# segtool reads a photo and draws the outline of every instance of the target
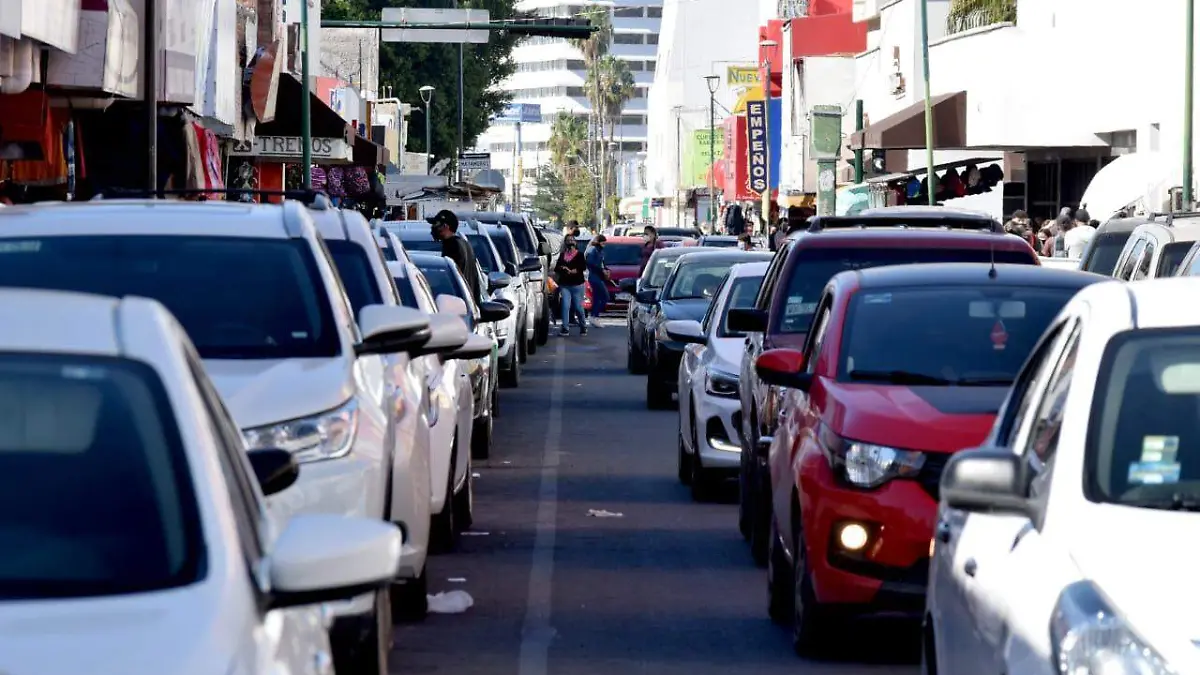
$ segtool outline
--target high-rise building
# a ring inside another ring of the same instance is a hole
[[[613,34],[609,55],[627,61],[634,77],[636,94],[625,106],[612,134],[618,196],[632,196],[644,188],[647,136],[647,94],[654,77],[663,0],[519,0],[517,8],[544,17],[580,17],[596,6],[611,12]],[[563,38],[531,37],[520,43],[512,53],[518,70],[500,86],[512,94],[512,102],[541,105],[543,122],[537,124],[525,123],[521,130],[522,195],[528,197],[536,192],[535,181],[540,167],[549,164],[551,155],[549,148],[551,124],[558,112],[565,111],[588,119],[593,108],[586,92],[587,74],[583,55],[571,41]],[[477,140],[477,150],[492,153],[492,166],[511,181],[516,167],[516,133],[512,124],[495,124]]]

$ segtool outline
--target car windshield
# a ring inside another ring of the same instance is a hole
[[[617,243],[607,243],[604,249],[604,259],[606,264],[612,266],[638,266],[641,262],[641,246],[637,244]]]
[[[1200,425],[1196,414],[1200,407],[1200,334],[1193,328],[1160,331],[1128,332],[1117,336],[1109,345],[1100,368],[1087,443],[1085,489],[1092,501],[1177,510],[1200,510]]]
[[[503,263],[506,264],[516,265],[516,254],[514,250],[511,238],[503,231],[495,231],[488,234],[499,253]]]
[[[744,333],[733,331],[728,328],[728,313],[730,309],[745,309],[752,308],[763,281],[763,276],[745,276],[733,280],[728,299],[718,329],[718,337],[729,338],[745,337]]]
[[[1111,277],[1124,246],[1132,234],[1131,232],[1113,232],[1103,233],[1095,236],[1088,257],[1084,262],[1082,270]]]
[[[679,256],[660,256],[650,264],[646,283],[645,287],[651,289],[658,289],[662,287],[669,275],[674,269],[678,262]]]
[[[1012,250],[990,250],[986,248],[965,249],[908,247],[887,249],[875,248],[809,248],[798,251],[787,287],[786,303],[781,316],[773,316],[774,332],[789,334],[808,332],[816,305],[826,286],[833,276],[843,271],[901,264],[953,262],[995,262],[999,264],[1035,264],[1036,260],[1032,253]]]
[[[982,285],[974,286],[930,287],[907,287],[862,290],[853,296],[846,319],[838,375],[840,381],[919,385],[1008,386],[1047,327],[1078,289]]]
[[[303,240],[238,237],[146,236],[63,236],[0,240],[0,285],[93,293],[118,297],[132,295],[157,299],[177,317],[204,359],[275,359],[333,357],[340,353],[340,339],[310,245]]]
[[[204,551],[197,506],[180,435],[162,383],[150,366],[123,359],[0,353],[0,551],[0,600],[25,600],[139,593],[187,585],[202,577]]]
[[[357,244],[344,240],[326,240],[326,245],[329,250],[352,306],[356,317],[365,306],[382,303],[382,296],[374,278],[366,252]]]
[[[730,258],[720,258],[715,260],[693,261],[684,261],[678,265],[673,276],[669,278],[663,293],[663,299],[668,300],[699,299],[711,299],[719,287],[721,282],[732,266],[742,261]]]
[[[493,247],[490,241],[486,236],[478,235],[468,235],[466,238],[471,245],[479,264],[482,268],[485,274],[501,271],[499,263],[493,250]]]
[[[1174,276],[1184,258],[1191,249],[1194,243],[1189,241],[1171,243],[1165,246],[1159,262],[1157,277],[1169,277]]]
[[[400,295],[402,304],[406,307],[420,310],[421,308],[416,297],[412,281],[406,276],[395,276],[394,280]]]

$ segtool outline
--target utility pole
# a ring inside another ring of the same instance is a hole
[[[156,0],[146,0],[144,12],[143,37],[143,97],[147,125],[146,136],[148,163],[147,185],[152,195],[158,195],[157,163],[157,35]]]
[[[302,149],[302,166],[303,186],[305,190],[311,190],[312,146],[310,77],[309,13],[308,0],[300,0],[301,10],[301,28],[302,74],[303,92],[301,98]],[[155,0],[147,0],[147,6],[152,5]]]
[[[705,76],[706,83],[710,93],[709,118],[710,125],[709,130],[709,157],[711,161],[715,156],[715,92],[719,86],[720,78],[715,75]],[[708,198],[709,202],[708,213],[708,221],[711,227],[715,228],[715,178],[712,173],[711,164],[708,173]]]
[[[854,151],[854,167],[855,183],[862,183],[864,179],[864,150],[860,148]],[[861,99],[857,99],[855,109],[855,129],[859,132],[863,131],[865,119],[864,110],[864,103]]]
[[[927,177],[928,202],[931,206],[936,205],[937,178],[935,170],[933,146],[934,142],[934,130],[931,92],[930,87],[928,11],[928,0],[921,0],[920,4],[921,16],[921,36],[924,95]]]
[[[458,107],[457,148],[455,156],[455,169],[458,183],[463,180],[460,164],[460,159],[464,150],[464,70],[464,44],[460,42],[458,46]],[[453,8],[457,9],[459,5],[459,0],[453,0]]]
[[[683,182],[682,143],[682,131],[681,122],[682,106],[675,106],[674,111],[676,115],[677,139],[676,153],[677,167],[677,176],[675,192],[676,227],[682,227],[682,216],[684,207],[681,203],[680,197],[682,192]]]
[[[1183,138],[1184,152],[1182,178],[1183,200],[1183,209],[1191,210],[1194,198],[1193,189],[1193,145],[1192,141],[1193,123],[1193,94],[1194,84],[1193,80],[1194,38],[1194,10],[1195,0],[1186,0],[1185,57],[1184,115],[1183,124]]]

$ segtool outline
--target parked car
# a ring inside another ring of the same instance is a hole
[[[1127,281],[1174,276],[1195,242],[1200,239],[1200,214],[1175,215],[1171,221],[1160,219],[1145,223],[1136,227],[1126,242],[1112,273],[1112,278]]]
[[[538,346],[546,344],[549,336],[548,288],[547,283],[554,262],[550,259],[551,248],[549,243],[539,236],[528,216],[524,214],[507,212],[464,212],[457,214],[460,218],[465,217],[486,225],[501,226],[510,232],[519,255],[515,262],[524,283],[528,284],[530,316],[527,326],[530,331],[526,348],[530,353],[535,353]],[[530,262],[532,258],[538,260],[537,270]]]
[[[791,234],[776,252],[753,308],[730,311],[730,327],[749,336],[740,371],[740,394],[743,413],[742,466],[739,475],[739,527],[749,542],[755,561],[765,566],[770,517],[767,453],[777,422],[781,391],[759,381],[754,365],[761,352],[778,347],[801,348],[810,327],[818,301],[828,281],[840,271],[898,264],[948,262],[982,262],[1038,264],[1038,256],[1024,240],[1006,235],[1000,223],[986,214],[943,207],[892,207],[864,210],[852,216],[812,218],[808,229]]]
[[[685,344],[672,339],[667,332],[666,325],[669,321],[687,319],[698,320],[705,315],[722,280],[732,266],[739,263],[770,260],[770,254],[738,251],[697,251],[680,258],[664,283],[662,291],[650,290],[639,292],[638,301],[649,306],[649,310],[642,315],[644,324],[639,332],[647,337],[645,342],[636,346],[647,367],[646,402],[649,409],[664,409],[670,407],[678,385],[678,372]]]
[[[698,246],[703,247],[737,248],[740,242],[736,236],[730,235],[704,235],[698,241]]]
[[[703,232],[697,228],[675,227],[658,227],[657,233],[660,240],[669,245],[696,245],[703,236]]]
[[[667,336],[672,340],[686,345],[678,374],[679,410],[678,475],[680,480],[690,486],[693,499],[706,502],[713,494],[720,478],[736,477],[740,462],[740,425],[741,410],[738,389],[738,373],[746,335],[729,330],[727,318],[729,308],[752,306],[768,265],[766,261],[736,264],[728,272],[702,320],[670,320],[666,325]]]
[[[627,370],[634,374],[645,374],[647,365],[644,358],[644,350],[640,347],[651,339],[645,332],[645,327],[650,324],[647,316],[654,308],[653,303],[643,303],[636,300],[641,291],[660,290],[681,256],[695,250],[686,248],[668,248],[655,250],[640,276],[622,279],[620,283],[620,291],[630,298],[627,313]]]
[[[940,487],[942,498],[929,578],[924,638],[925,672],[1003,672],[1036,675],[1096,672],[1155,673],[1200,673],[1193,614],[1199,585],[1190,564],[1194,540],[1181,534],[1196,527],[1200,501],[1196,418],[1200,405],[1200,312],[1193,303],[1179,301],[1200,291],[1195,279],[1162,279],[1133,284],[1101,283],[1081,291],[1053,322],[1022,369],[984,447],[959,453],[945,467]],[[1153,570],[1130,577],[1129,570]]]
[[[1150,221],[1144,218],[1113,218],[1101,225],[1085,249],[1081,259],[1080,270],[1113,276],[1119,259],[1127,241],[1137,227]]]
[[[328,663],[329,639],[319,603],[348,601],[364,594],[376,597],[372,647],[337,665],[345,672],[386,674],[393,629],[386,595],[400,561],[402,538],[399,528],[380,520],[331,514],[302,514],[285,521],[270,514],[263,497],[289,490],[301,474],[295,456],[287,449],[261,447],[249,452],[179,323],[157,301],[7,288],[0,291],[0,409],[19,426],[6,425],[0,458],[0,524],[2,547],[0,621],[14,628],[0,634],[0,650],[6,671],[48,673],[229,672],[232,663],[244,674],[312,673],[313,664]]]
[[[237,422],[250,449],[283,447],[306,469],[294,486],[272,497],[270,507],[283,519],[297,514],[326,513],[367,517],[398,523],[407,534],[391,597],[396,613],[424,616],[423,550],[429,498],[419,446],[396,431],[404,426],[399,402],[410,396],[401,377],[387,389],[389,354],[418,353],[432,344],[449,353],[467,340],[465,326],[432,326],[428,316],[407,308],[377,304],[366,306],[355,316],[323,238],[317,232],[309,208],[291,200],[277,206],[211,201],[204,203],[158,200],[110,200],[84,203],[48,203],[4,210],[0,237],[7,252],[0,273],[0,286],[43,288],[158,299],[178,318],[201,355],[205,368]],[[332,605],[334,659],[351,660],[363,649],[375,649],[381,613],[376,593],[365,593],[353,601]],[[330,208],[322,197],[313,206]]]
[[[1056,315],[1081,288],[1106,280],[1098,275],[1023,265],[947,264],[894,266],[838,273],[817,298],[816,318],[802,349],[773,349],[760,356],[755,367],[765,382],[790,389],[769,452],[772,512],[767,575],[772,618],[791,627],[797,652],[809,653],[837,631],[838,620],[860,615],[897,612],[921,615],[942,468],[952,453],[982,443],[1016,374]]]

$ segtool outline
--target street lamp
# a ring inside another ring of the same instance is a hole
[[[715,163],[715,93],[719,86],[720,77],[716,75],[709,75],[704,78],[710,94],[709,160],[708,175],[708,196],[709,200],[708,219],[709,227],[715,232],[715,178],[713,174],[713,167]]]
[[[425,106],[426,128],[426,175],[430,174],[432,149],[431,142],[431,103],[434,91],[434,87],[427,85],[419,88],[419,94]]]
[[[769,219],[771,198],[771,163],[770,115],[772,66],[770,58],[770,50],[778,46],[778,42],[771,40],[764,40],[759,43],[760,48],[766,51],[767,56],[764,61],[765,75],[763,84],[764,106],[764,135],[766,140],[767,158],[765,169],[766,177],[766,186],[762,195],[762,218],[764,226],[764,234],[770,236],[770,223]]]

